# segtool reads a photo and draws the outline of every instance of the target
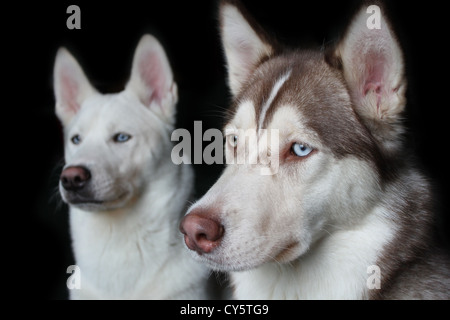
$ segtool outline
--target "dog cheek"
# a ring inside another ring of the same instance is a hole
[[[139,190],[143,190],[149,183],[148,183],[151,179],[151,168],[149,168],[148,159],[138,152],[134,152],[129,156],[132,160],[132,164],[127,166],[122,173],[122,177],[123,183],[131,190],[129,191],[135,193]]]

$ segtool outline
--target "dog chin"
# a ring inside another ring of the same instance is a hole
[[[118,209],[125,207],[129,202],[132,197],[130,192],[125,192],[109,199],[100,199],[80,196],[76,194],[67,194],[63,196],[63,200],[70,206],[75,207],[84,211],[98,212],[99,211],[110,211]]]
[[[237,256],[232,258],[221,252],[205,254],[200,255],[192,251],[192,253],[195,259],[205,264],[214,271],[231,272],[247,271],[250,270],[255,269],[265,264],[274,262],[278,264],[288,264],[298,259],[307,251],[306,247],[297,242],[295,242],[285,246],[282,250],[281,250],[272,254],[264,254],[250,258],[245,256],[241,257]]]

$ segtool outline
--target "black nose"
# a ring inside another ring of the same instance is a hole
[[[72,166],[74,167],[69,167],[63,170],[61,174],[60,179],[62,185],[65,190],[70,191],[74,191],[81,190],[87,183],[91,177],[90,171],[86,168],[81,166]]]

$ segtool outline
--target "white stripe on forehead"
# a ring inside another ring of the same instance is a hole
[[[273,87],[268,99],[262,107],[261,109],[261,113],[259,119],[259,130],[261,130],[263,124],[268,110],[273,101],[284,83],[287,81],[291,74],[291,69],[279,79],[277,81]]]

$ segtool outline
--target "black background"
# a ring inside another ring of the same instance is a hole
[[[11,219],[3,225],[5,249],[9,254],[3,265],[11,269],[4,274],[17,290],[12,295],[28,297],[31,290],[34,297],[46,299],[64,299],[68,296],[65,284],[67,266],[74,263],[71,251],[66,205],[62,203],[57,191],[58,178],[63,162],[63,145],[61,128],[54,112],[52,73],[54,59],[58,46],[66,46],[79,61],[92,83],[102,92],[114,92],[120,90],[128,79],[133,53],[139,39],[145,33],[151,33],[157,37],[166,49],[179,89],[178,119],[177,126],[193,130],[193,120],[203,121],[203,130],[210,128],[221,128],[224,110],[231,101],[225,81],[225,67],[219,39],[216,1],[164,1],[146,0],[113,2],[61,1],[51,4],[37,2],[9,4],[3,7],[2,38],[3,66],[5,106],[3,140],[4,181],[7,192],[3,192],[4,212]],[[392,1],[385,6],[405,53],[409,88],[407,118],[408,138],[421,166],[435,186],[438,202],[440,231],[446,239],[450,233],[449,202],[448,131],[449,85],[448,14],[438,1],[417,2]],[[330,43],[343,32],[352,15],[360,6],[360,1],[243,1],[250,12],[281,41],[292,46],[319,46]],[[218,165],[210,166],[196,165],[196,195],[201,196],[220,174],[222,167]],[[77,4],[81,10],[81,30],[67,30],[67,6]]]

